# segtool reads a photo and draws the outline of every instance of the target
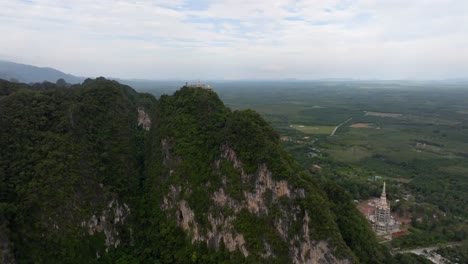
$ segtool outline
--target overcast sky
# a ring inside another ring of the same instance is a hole
[[[311,0],[307,1],[283,0],[221,0],[217,1],[151,0],[132,1],[96,0],[0,0],[0,59],[41,66],[49,66],[75,75],[157,79],[272,79],[293,78],[306,79],[329,78],[388,79],[432,79],[468,77],[468,0]]]

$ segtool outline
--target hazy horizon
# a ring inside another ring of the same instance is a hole
[[[28,67],[35,67],[41,69],[46,69],[55,70],[66,75],[70,75],[83,80],[87,78],[96,78],[103,77],[107,79],[115,80],[127,83],[150,83],[167,82],[170,83],[180,83],[182,84],[187,82],[192,84],[199,82],[207,84],[213,83],[240,83],[247,82],[260,83],[264,82],[266,83],[270,82],[289,83],[306,83],[311,82],[322,83],[372,83],[379,84],[377,83],[412,84],[437,83],[450,83],[463,84],[468,83],[468,78],[456,78],[434,79],[367,79],[345,78],[318,78],[314,79],[286,78],[277,77],[277,78],[262,79],[258,78],[244,79],[240,78],[236,79],[219,78],[215,79],[187,78],[182,77],[178,78],[161,78],[157,79],[153,78],[128,78],[116,76],[105,76],[101,74],[97,74],[93,76],[80,76],[69,72],[65,72],[60,69],[53,68],[48,66],[32,65],[19,62],[10,61],[0,58],[0,63],[4,62],[27,66]],[[47,79],[47,81],[55,82],[55,79]],[[15,78],[15,76],[10,76],[9,78]],[[18,74],[21,72],[15,72]]]
[[[468,70],[468,34],[463,25],[468,24],[468,2],[444,0],[412,1],[373,1],[369,0],[299,1],[278,0],[272,1],[235,1],[231,0],[207,1],[162,0],[158,1],[102,1],[15,0],[0,3],[0,31],[5,38],[0,43],[0,59],[43,67],[49,67],[78,76],[104,76],[123,79],[155,80],[320,80],[324,79],[383,80],[429,80],[466,79]]]

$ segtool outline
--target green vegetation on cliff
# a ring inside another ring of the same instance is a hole
[[[132,206],[138,193],[139,170],[142,165],[138,154],[141,143],[141,132],[137,125],[137,115],[135,107],[143,99],[155,100],[144,95],[139,95],[130,88],[102,79],[97,79],[69,89],[49,88],[54,84],[36,85],[0,98],[0,145],[1,157],[0,161],[2,221],[7,223],[10,242],[17,262],[79,263],[95,261],[97,254],[103,254],[103,233],[96,236],[89,236],[88,223],[93,214],[97,215],[108,206],[110,201],[120,199]],[[11,83],[2,83],[1,91],[11,90]],[[122,244],[131,242],[120,239]]]
[[[365,263],[392,263],[388,253],[378,245],[373,235],[342,189],[332,185],[320,188],[282,147],[277,133],[254,110],[232,111],[224,105],[215,92],[184,87],[171,96],[162,96],[159,100],[113,81],[99,78],[66,88],[48,82],[31,86],[0,81],[0,243],[3,262],[32,263],[261,263],[311,262],[315,258],[326,263],[349,261]],[[151,118],[151,128],[147,131],[140,121]]]

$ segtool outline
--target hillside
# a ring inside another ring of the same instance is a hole
[[[278,135],[254,110],[230,111],[213,91],[183,87],[171,96],[165,95],[158,100],[150,95],[137,93],[129,87],[99,77],[68,88],[59,88],[47,83],[32,86],[1,81],[0,86],[0,211],[0,259],[5,263],[235,263],[393,263],[388,253],[378,245],[366,222],[350,202],[350,197],[336,185],[318,186],[281,146]]]
[[[40,67],[29,65],[0,60],[0,79],[9,80],[7,81],[14,80],[25,83],[44,82],[42,81],[55,82],[59,79],[64,79],[68,83],[74,84],[83,82],[85,78],[71,75],[72,74],[67,74],[55,69],[46,67]]]

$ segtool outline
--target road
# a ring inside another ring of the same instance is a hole
[[[407,250],[401,250],[393,252],[395,253],[412,253],[414,254],[423,256],[434,263],[438,264],[449,263],[446,259],[442,257],[438,254],[434,252],[430,252],[436,250],[440,247],[439,245],[435,245],[435,246],[426,247],[422,248],[418,248]],[[451,247],[461,245],[461,243],[456,242],[454,243],[448,243],[441,246]]]
[[[412,249],[398,250],[393,252],[398,253],[409,253],[409,252],[417,254],[414,252],[421,252],[425,250],[429,251],[438,249],[440,247],[451,247],[458,246],[462,245],[462,242],[451,242],[449,243],[448,243],[440,245],[435,245],[427,247],[424,247]]]
[[[345,121],[341,123],[337,126],[336,126],[330,135],[330,136],[334,136],[334,135],[339,127],[343,125],[353,119],[351,118],[350,118]]]

